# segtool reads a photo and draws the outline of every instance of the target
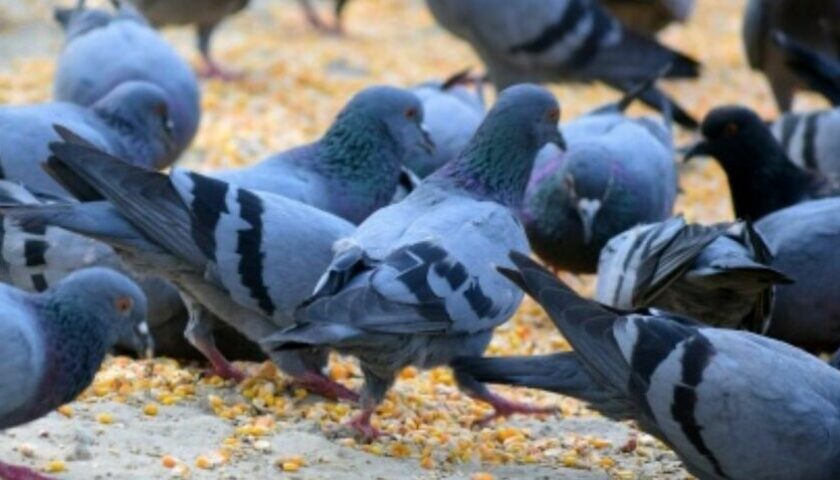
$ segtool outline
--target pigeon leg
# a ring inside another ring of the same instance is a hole
[[[231,379],[239,383],[246,378],[244,374],[233,366],[216,347],[213,335],[213,320],[207,317],[204,308],[196,302],[189,299],[185,296],[185,302],[188,308],[189,316],[188,324],[184,334],[188,341],[208,359],[212,366],[212,373],[224,379]]]
[[[296,384],[309,391],[330,399],[343,400],[354,402],[358,402],[360,397],[359,394],[341,384],[318,372],[313,371],[309,371],[300,376],[294,378]]]
[[[42,475],[27,467],[11,465],[0,461],[0,479],[5,480],[54,480],[53,478]]]
[[[308,23],[314,28],[321,31],[326,31],[330,29],[321,19],[316,10],[314,6],[312,5],[311,0],[299,0],[300,5],[304,12],[305,17]]]
[[[370,442],[381,436],[382,432],[380,431],[371,424],[371,418],[376,408],[384,399],[385,395],[394,382],[394,372],[383,372],[375,373],[369,368],[362,364],[361,368],[365,378],[365,383],[361,398],[362,411],[356,416],[348,422],[348,426],[354,428],[361,436],[364,441]]]
[[[370,407],[366,407],[356,416],[351,419],[348,423],[349,426],[356,430],[366,442],[370,442],[382,436],[382,432],[373,426],[370,421],[375,409],[375,405]]]
[[[198,48],[205,66],[199,71],[199,75],[204,78],[216,78],[225,81],[230,81],[240,79],[243,75],[238,72],[228,71],[221,66],[212,58],[211,51],[211,40],[216,24],[209,25],[199,25],[197,28]]]
[[[328,351],[324,349],[309,349],[289,352],[275,352],[271,354],[272,361],[285,373],[293,377],[295,384],[311,392],[331,399],[346,400],[353,402],[358,402],[360,396],[355,392],[321,373],[328,361]]]
[[[494,412],[475,423],[479,426],[484,426],[498,418],[505,418],[515,414],[537,415],[544,414],[553,414],[560,410],[556,407],[542,407],[519,402],[512,401],[491,392],[487,386],[464,373],[456,370],[455,375],[456,380],[460,388],[468,394],[471,398],[488,403],[494,408]]]

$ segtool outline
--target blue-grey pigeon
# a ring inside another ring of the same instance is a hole
[[[437,21],[452,34],[471,44],[488,69],[490,79],[498,89],[521,82],[599,81],[626,92],[668,64],[673,66],[666,76],[670,78],[692,78],[698,75],[699,66],[695,61],[658,43],[654,38],[631,31],[613,17],[596,0],[426,0]],[[655,86],[641,95],[641,100],[659,110],[664,104],[669,104],[677,122],[692,128],[697,126],[696,121]]]
[[[687,160],[697,156],[706,155],[714,157],[720,164],[727,176],[736,218],[755,221],[770,213],[800,202],[837,195],[840,191],[837,185],[819,172],[798,167],[788,157],[781,145],[773,136],[769,127],[749,108],[741,106],[724,106],[713,109],[704,119],[701,128],[703,139],[691,147],[685,155]]]
[[[189,66],[165,40],[157,34],[131,5],[122,3],[115,14],[104,10],[84,8],[84,0],[80,0],[76,8],[57,10],[56,17],[66,30],[66,42],[58,61],[54,84],[54,96],[56,100],[76,103],[83,106],[92,106],[121,84],[131,81],[147,81],[163,89],[174,125],[175,148],[153,166],[157,169],[168,167],[187,149],[196,133],[200,119],[200,94],[197,80]]]
[[[809,87],[809,82],[799,81],[795,70],[790,67],[788,53],[774,42],[775,32],[781,32],[802,45],[835,58],[840,54],[840,44],[837,33],[840,26],[840,0],[749,0],[745,11],[743,25],[743,41],[748,62],[751,68],[762,72],[767,78],[780,111],[790,111],[796,87]]]
[[[39,192],[57,195],[66,195],[63,189],[38,166],[49,157],[49,143],[59,138],[52,127],[56,123],[71,129],[88,141],[132,164],[150,169],[165,167],[176,149],[173,124],[164,91],[152,83],[131,81],[119,85],[89,107],[63,102],[0,107],[0,178],[22,183]]]
[[[574,354],[511,358],[468,358],[456,362],[456,370],[479,381],[539,387],[582,399],[613,420],[635,419],[640,428],[664,442],[678,454],[689,473],[702,480],[803,479],[826,480],[835,478],[840,467],[840,455],[834,435],[840,425],[840,373],[826,363],[790,345],[747,332],[708,327],[677,317],[622,314],[580,297],[559,280],[522,254],[511,254],[517,267],[503,272],[543,306],[554,323],[574,349]]]
[[[556,127],[560,112],[558,103],[547,90],[531,85],[520,85],[504,90],[474,136],[458,157],[425,179],[405,200],[376,212],[348,238],[341,241],[332,262],[316,288],[315,294],[301,306],[294,326],[265,340],[267,347],[280,352],[324,346],[358,357],[365,380],[362,396],[362,412],[350,422],[367,440],[380,434],[370,423],[371,416],[402,368],[413,365],[424,369],[446,364],[458,354],[480,355],[489,343],[494,328],[509,320],[522,300],[520,293],[493,270],[496,264],[508,264],[507,250],[528,248],[524,230],[516,215],[536,153],[548,142],[563,142]],[[497,415],[546,411],[513,403],[492,395],[482,384],[459,380],[460,386],[472,395],[493,404]]]
[[[388,204],[394,196],[402,174],[402,163],[409,152],[419,150],[433,154],[434,147],[423,128],[423,108],[418,98],[408,90],[384,86],[368,87],[355,95],[342,110],[326,133],[316,142],[276,154],[252,166],[213,173],[213,177],[247,189],[258,190],[282,195],[332,213],[354,223],[359,223],[376,210]]]

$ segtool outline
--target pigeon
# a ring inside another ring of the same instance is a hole
[[[539,386],[589,402],[594,409],[615,420],[635,419],[640,429],[656,437],[676,452],[690,474],[702,480],[801,479],[833,479],[840,467],[840,453],[832,436],[840,424],[840,373],[826,363],[788,344],[747,332],[703,326],[679,317],[626,314],[605,308],[572,292],[566,285],[523,254],[511,254],[517,269],[502,269],[503,273],[539,302],[574,349],[574,354],[511,358],[469,358],[456,361],[456,371],[484,382]]]
[[[60,124],[73,130],[90,142],[132,164],[151,169],[164,168],[175,150],[173,122],[168,109],[165,92],[149,82],[130,81],[119,85],[89,107],[63,102],[56,102],[19,106],[0,106],[0,178],[24,184],[37,191],[58,196],[67,196],[66,192],[37,166],[49,157],[48,143],[59,138],[53,129],[53,124]]]
[[[153,166],[157,169],[168,168],[188,147],[197,131],[201,115],[198,83],[190,67],[166,41],[156,33],[132,6],[123,2],[115,14],[104,10],[85,8],[85,0],[80,0],[76,8],[57,10],[56,17],[66,30],[66,42],[57,63],[53,93],[56,100],[90,106],[95,104],[121,84],[131,81],[148,81],[164,91],[174,126],[174,148]]]
[[[724,106],[713,109],[704,119],[701,128],[703,139],[691,147],[686,154],[686,160],[702,155],[715,157],[727,175],[736,218],[755,221],[770,213],[803,201],[837,195],[838,187],[827,178],[818,172],[797,167],[787,156],[783,148],[773,136],[769,127],[750,109],[740,106]]]
[[[421,178],[428,176],[447,162],[455,158],[460,151],[470,140],[486,114],[481,82],[470,78],[468,70],[455,74],[444,82],[428,81],[412,89],[413,93],[418,96],[423,105],[424,117],[423,125],[435,146],[434,152],[430,154],[425,149],[417,148],[403,162],[410,170]],[[467,83],[476,83],[474,91],[467,87]]]
[[[818,172],[834,182],[840,177],[840,159],[836,154],[840,149],[840,109],[836,108],[802,113],[785,113],[770,125],[771,132],[786,154],[788,158],[800,168]]]
[[[313,28],[328,33],[340,35],[344,34],[345,30],[343,24],[343,15],[347,5],[350,0],[334,0],[334,12],[335,20],[333,25],[330,25],[326,22],[322,20],[313,4],[312,0],[298,0],[307,21]]]
[[[421,101],[408,90],[384,86],[365,88],[351,99],[322,138],[313,143],[276,154],[252,166],[212,173],[213,177],[247,189],[258,190],[282,195],[332,213],[357,224],[391,201],[401,180],[403,161],[410,151],[422,150],[428,154],[434,154],[434,146],[422,126],[424,115]]]
[[[211,45],[212,37],[216,29],[226,18],[242,11],[248,6],[250,0],[129,0],[156,28],[167,25],[195,25],[197,37],[197,46],[205,66],[200,75],[207,77],[214,77],[226,80],[235,79],[238,75],[230,72],[220,66],[211,54]]]
[[[521,82],[599,81],[623,91],[629,90],[665,65],[673,65],[667,76],[671,78],[693,78],[698,76],[699,66],[697,62],[660,44],[653,38],[627,29],[594,0],[522,0],[514,2],[507,0],[427,0],[427,5],[440,25],[454,35],[470,44],[481,58],[489,72],[489,78],[498,89]],[[696,128],[697,122],[656,87],[642,94],[642,100],[654,108],[660,108],[665,103],[669,104],[677,122],[691,128]]]
[[[715,327],[747,330],[765,334],[771,321],[777,292],[776,285],[791,284],[793,280],[774,266],[773,255],[764,239],[749,222],[724,223],[708,226],[688,223],[680,216],[662,222],[636,227],[618,235],[609,241],[600,254],[595,299],[602,304],[624,310],[655,309],[698,320]]]
[[[840,61],[822,52],[813,50],[808,46],[789,37],[780,31],[776,31],[774,37],[775,44],[784,50],[787,57],[786,65],[796,76],[813,90],[821,94],[834,106],[840,105]]]
[[[3,208],[3,212],[24,227],[52,225],[110,244],[136,273],[166,278],[179,289],[189,312],[189,322],[184,335],[212,364],[214,373],[224,378],[241,380],[245,377],[219,352],[213,337],[213,314],[254,342],[258,342],[292,323],[295,308],[312,293],[320,276],[332,259],[334,242],[351,234],[355,226],[336,216],[280,195],[249,190],[186,170],[175,169],[168,175],[139,169],[85,143],[71,132],[59,127],[63,141],[51,144],[53,154],[46,167],[84,202],[50,205]],[[327,360],[325,349],[304,352],[272,353],[269,357],[305,388],[328,396],[355,399],[355,393],[332,381],[320,372]]]
[[[650,1],[628,0],[601,0],[601,2],[622,24],[630,26],[635,30],[652,36],[674,22],[684,23],[688,20],[695,6],[695,0],[656,0]]]
[[[33,421],[71,401],[90,385],[109,348],[122,331],[133,332],[139,350],[150,355],[152,346],[146,322],[146,300],[141,290],[129,279],[109,269],[95,268],[79,271],[66,278],[52,289],[40,294],[30,294],[0,283],[0,350],[4,358],[0,368],[0,429],[6,429]],[[0,478],[45,478],[28,469],[0,462]]]
[[[299,307],[295,325],[264,340],[264,344],[273,351],[293,351],[315,347],[329,348],[358,357],[365,381],[361,397],[362,412],[349,423],[368,441],[381,433],[370,423],[372,414],[394,382],[397,372],[411,364],[423,369],[446,364],[459,353],[468,352],[478,356],[488,345],[494,328],[509,320],[522,300],[522,294],[493,271],[496,264],[507,264],[506,250],[528,248],[524,230],[514,213],[521,201],[535,154],[548,142],[564,143],[556,127],[560,112],[557,101],[546,89],[525,83],[503,91],[474,136],[457,157],[425,179],[405,200],[377,211],[350,236],[336,245],[336,254],[311,297]],[[462,389],[494,406],[496,412],[491,418],[517,413],[541,413],[547,410],[518,404],[494,396],[480,383],[458,381]]]
[[[565,124],[562,129],[569,146],[566,153],[547,148],[538,158],[525,195],[521,216],[534,252],[552,268],[578,273],[595,273],[600,251],[612,237],[636,225],[664,220],[672,214],[678,186],[669,121],[646,117],[636,119],[625,116],[622,110],[629,105],[629,101],[622,101]]]
[[[749,66],[765,75],[770,86],[779,110],[786,112],[791,109],[796,87],[808,86],[808,82],[798,81],[796,73],[791,69],[786,51],[774,44],[774,35],[778,30],[806,47],[835,58],[840,54],[839,43],[830,32],[840,26],[840,0],[750,0],[745,11],[743,25],[743,41]]]

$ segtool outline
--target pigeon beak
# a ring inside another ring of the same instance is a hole
[[[588,245],[592,240],[595,220],[601,207],[601,201],[596,199],[591,199],[583,198],[578,200],[576,207],[577,212],[582,224],[584,244]]]
[[[154,355],[154,340],[152,336],[147,322],[143,321],[136,326],[135,333],[135,346],[136,354],[141,358],[151,359]]]
[[[554,143],[558,148],[564,152],[568,151],[567,150],[567,144],[565,139],[560,130],[556,129],[556,133],[551,140],[551,143]]]
[[[683,162],[686,163],[692,159],[699,156],[711,156],[711,150],[709,144],[704,140],[700,140],[694,144],[683,149],[684,153],[684,158]]]
[[[435,144],[426,128],[420,125],[421,139],[420,146],[426,153],[430,154],[434,154],[436,148]]]

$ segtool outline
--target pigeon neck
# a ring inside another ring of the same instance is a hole
[[[50,299],[43,296],[38,301],[40,310],[41,328],[44,337],[45,355],[44,376],[38,397],[38,405],[49,410],[73,400],[77,396],[91,383],[110,346],[110,331],[104,321],[82,308],[78,298],[70,298],[57,292]]]
[[[526,130],[519,128],[507,128],[502,134],[496,129],[480,129],[458,157],[445,165],[429,177],[433,182],[451,185],[484,199],[492,200],[513,209],[518,209],[522,201],[539,147]]]
[[[93,108],[96,115],[116,135],[117,154],[129,164],[155,170],[165,156],[166,146],[151,135],[143,133],[136,124],[128,119],[117,109],[113,109],[102,106],[97,106]]]

